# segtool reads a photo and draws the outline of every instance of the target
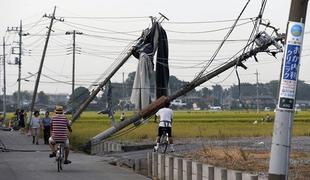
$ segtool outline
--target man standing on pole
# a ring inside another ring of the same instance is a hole
[[[308,0],[292,0],[286,34],[286,39],[284,56],[282,64],[282,69],[281,73],[279,97],[275,116],[275,120],[273,134],[269,169],[269,173],[268,180],[288,180],[288,168],[291,145],[292,128],[293,126],[296,91],[301,53],[303,40],[305,19],[307,10]]]

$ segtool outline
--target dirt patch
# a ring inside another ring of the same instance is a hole
[[[188,158],[202,162],[208,164],[220,167],[225,167],[228,169],[238,170],[242,171],[253,172],[263,175],[268,174],[268,170],[270,153],[269,151],[265,151],[245,150],[239,147],[231,147],[227,148],[219,147],[208,147],[200,150],[182,154],[187,158]],[[310,175],[310,153],[300,152],[292,152],[290,165],[289,174],[290,179],[298,180],[309,179]]]

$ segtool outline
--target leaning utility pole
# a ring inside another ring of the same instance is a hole
[[[74,122],[87,107],[90,103],[96,96],[101,90],[104,86],[113,76],[121,67],[130,57],[132,54],[132,46],[127,52],[119,63],[112,71],[96,88],[91,94],[90,97],[83,102],[78,109],[74,114],[72,118],[72,122]]]
[[[73,45],[72,43],[73,48],[73,52],[72,55],[73,53],[72,69],[72,88],[71,101],[72,99],[71,104],[72,110],[71,114],[72,112],[72,118],[75,112],[75,99],[74,95],[75,83],[75,61],[76,49],[76,45],[75,41],[76,37],[76,34],[80,34],[78,35],[84,34],[81,32],[77,32],[74,30],[71,32],[67,32],[64,34],[68,35],[73,34]]]
[[[3,119],[5,122],[6,116],[6,62],[5,47],[6,46],[5,43],[5,37],[3,37]]]
[[[256,101],[257,113],[259,113],[259,92],[258,77],[259,74],[256,69],[256,73],[254,73],[256,76]]]
[[[294,111],[298,78],[300,60],[302,48],[304,31],[308,1],[309,0],[292,0],[290,10],[286,34],[285,51],[282,66],[278,104],[276,109],[274,126],[271,151],[268,180],[288,180],[288,174],[291,145],[291,140],[294,117]]]
[[[55,16],[56,7],[55,5],[54,10],[52,16],[48,15],[50,16],[45,15],[42,17],[46,17],[51,18],[51,19],[48,31],[46,40],[43,51],[39,68],[36,80],[33,94],[32,99],[31,107],[30,112],[30,117],[29,115],[30,120],[32,118],[32,114],[34,110],[34,107],[36,99],[38,87],[42,70],[45,57],[48,44],[51,32],[54,19],[56,20],[63,21],[63,19],[56,19]]]
[[[167,97],[165,96],[160,97],[145,108],[139,111],[136,115],[131,118],[127,120],[127,119],[113,126],[101,133],[97,135],[91,139],[91,144],[94,145],[109,137],[113,134],[121,130],[129,125],[138,121],[142,119],[147,119],[155,113],[161,108],[164,107],[165,103],[170,102],[175,99],[185,94],[207,81],[217,76],[227,70],[233,67],[237,66],[246,67],[242,62],[253,56],[255,56],[259,53],[267,50],[270,45],[276,45],[276,40],[280,39],[269,39],[268,42],[264,40],[264,44],[249,51],[244,53],[238,57],[231,61],[212,71],[207,74],[197,78],[184,86],[173,94]],[[266,37],[268,36],[263,33],[257,36]]]
[[[76,122],[74,121],[79,118],[80,114],[84,111],[91,102],[101,90],[108,82],[114,75],[122,66],[130,57],[132,55],[132,51],[135,47],[135,46],[142,37],[143,35],[142,36],[138,38],[138,40],[134,42],[132,46],[126,50],[126,53],[122,53],[121,56],[119,56],[120,61],[118,62],[116,66],[114,66],[108,67],[112,69],[111,72],[109,72],[106,78],[100,83],[98,85],[92,92],[88,98],[81,104],[76,113],[75,112],[72,118],[72,122]],[[160,13],[159,13],[161,17],[160,18],[159,17],[157,21],[161,23],[166,19],[166,20],[170,20],[167,17]],[[151,16],[152,24],[154,19]]]

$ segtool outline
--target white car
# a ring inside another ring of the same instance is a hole
[[[47,110],[41,109],[40,108],[39,114],[41,115],[45,115],[46,111]]]

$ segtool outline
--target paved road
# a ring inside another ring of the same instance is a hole
[[[69,165],[64,165],[64,171],[60,173],[57,172],[56,165],[54,159],[48,158],[49,150],[47,146],[42,144],[42,139],[40,145],[32,145],[31,138],[18,132],[14,132],[0,131],[0,148],[5,148],[11,150],[7,152],[0,152],[0,179],[15,180],[25,180],[29,179],[34,180],[52,180],[56,179],[63,180],[61,179],[72,180],[112,180],[120,180],[124,179],[129,180],[145,180],[149,178],[135,174],[131,170],[119,167],[108,165],[104,159],[108,157],[91,156],[84,154],[71,152],[69,158],[73,163]]]

